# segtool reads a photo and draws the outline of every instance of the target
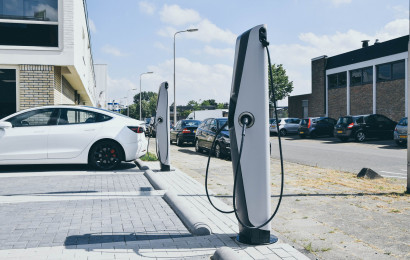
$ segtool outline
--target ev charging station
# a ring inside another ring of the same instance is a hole
[[[269,120],[269,98],[273,101],[275,109],[275,116],[278,121],[276,105],[275,90],[270,90],[268,83],[268,67],[270,75],[270,85],[273,89],[272,72],[268,46],[266,25],[259,25],[245,32],[237,38],[233,75],[230,98],[228,120],[230,135],[231,156],[232,160],[234,180],[233,191],[233,210],[225,211],[218,208],[212,202],[207,188],[209,167],[211,152],[209,155],[206,170],[205,185],[207,197],[212,206],[221,213],[234,213],[238,221],[239,229],[238,241],[247,244],[255,245],[275,243],[279,239],[270,233],[271,227],[270,223],[277,213],[283,196],[284,180],[283,160],[280,135],[278,136],[281,170],[281,185],[279,199],[273,214],[271,214],[270,191],[270,163]],[[216,137],[211,145],[211,151],[215,148]],[[224,126],[216,132],[217,137]]]
[[[156,143],[157,153],[158,159],[160,163],[161,171],[170,171],[170,125],[169,116],[168,93],[168,82],[163,82],[159,88],[155,120],[156,128]]]
[[[269,139],[269,100],[267,56],[264,47],[261,42],[261,37],[266,37],[266,25],[259,25],[245,32],[237,38],[234,68],[229,107],[228,124],[230,133],[232,165],[236,181],[236,189],[235,193],[237,208],[237,215],[243,223],[239,223],[239,242],[250,244],[263,244],[276,242],[278,238],[272,238],[270,234],[271,226],[270,222],[259,228],[248,228],[258,226],[264,223],[269,219],[271,214],[270,191],[270,162]],[[243,134],[243,127],[246,128],[246,139]],[[243,150],[239,149],[243,144]]]

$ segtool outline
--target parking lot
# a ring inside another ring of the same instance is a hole
[[[407,149],[397,146],[393,140],[386,140],[372,139],[363,143],[359,143],[352,141],[344,143],[336,138],[328,138],[330,137],[311,139],[302,139],[297,135],[290,135],[282,138],[283,154],[286,161],[307,165],[333,169],[357,173],[363,168],[370,168],[383,176],[388,177],[401,178],[405,179],[407,175]],[[279,157],[277,136],[271,136],[270,140],[272,144],[272,157],[278,159]]]
[[[358,179],[353,173],[340,171],[329,168],[324,168],[289,162],[289,146],[303,145],[309,147],[314,145],[315,149],[306,149],[297,160],[303,160],[302,155],[309,156],[313,155],[317,164],[321,164],[320,157],[314,150],[321,150],[321,154],[327,158],[326,154],[339,151],[344,149],[353,150],[360,146],[369,151],[370,155],[394,151],[405,156],[405,149],[394,148],[394,142],[386,141],[378,141],[366,143],[334,143],[332,139],[296,140],[300,137],[284,137],[285,165],[285,187],[283,200],[277,215],[272,222],[272,233],[276,235],[299,250],[312,253],[319,259],[405,259],[409,257],[409,229],[407,224],[409,216],[409,196],[404,195],[407,180],[399,178],[387,178],[376,180]],[[206,153],[197,153],[192,145],[177,146],[171,145],[171,165],[175,166],[203,184],[207,158]],[[233,174],[231,160],[212,158],[210,166],[209,188],[226,203],[232,205]],[[280,187],[279,162],[276,158],[271,158],[271,165],[272,209],[276,206]],[[275,137],[270,137],[273,143],[272,147],[275,148]],[[382,149],[389,146],[392,142],[392,149]],[[150,150],[154,151],[154,141]],[[352,154],[351,161],[357,155]]]

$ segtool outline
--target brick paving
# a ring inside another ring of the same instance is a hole
[[[235,242],[233,238],[237,231],[237,225],[232,216],[221,215],[211,210],[202,193],[203,187],[197,182],[178,170],[168,173],[157,172],[170,186],[172,190],[209,218],[212,225],[213,234],[209,236],[192,236],[174,212],[162,198],[165,191],[154,190],[141,171],[132,164],[122,164],[122,169],[114,172],[93,172],[82,166],[26,166],[0,167],[0,259],[160,259],[209,259],[216,249],[222,246],[229,246],[237,252],[239,259],[305,259],[307,258],[288,245],[280,243],[268,246],[250,247]],[[217,204],[222,207],[228,206],[216,199]],[[153,163],[149,166],[155,170],[158,163]]]

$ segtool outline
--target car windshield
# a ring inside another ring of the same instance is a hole
[[[406,118],[402,118],[398,124],[400,126],[407,126],[408,124],[408,119]]]
[[[222,127],[227,121],[227,119],[221,119],[223,120],[218,120],[218,129]],[[223,129],[223,130],[227,131],[229,130],[228,125],[228,123]]]
[[[337,124],[349,124],[353,122],[353,121],[352,117],[340,117],[337,122]]]
[[[182,123],[182,127],[198,127],[201,122],[202,121],[192,120],[186,120],[188,121],[183,121]]]

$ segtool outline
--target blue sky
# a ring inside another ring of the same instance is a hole
[[[361,47],[361,40],[370,40],[370,45],[377,39],[383,41],[409,34],[409,0],[403,0],[271,0],[248,1],[244,0],[195,0],[156,1],[118,0],[114,1],[102,0],[87,0],[94,62],[108,64],[108,98],[119,100],[131,93],[128,102],[132,100],[131,95],[139,92],[140,82],[140,74],[151,70],[154,74],[142,76],[142,91],[157,91],[160,84],[164,81],[168,81],[173,92],[173,35],[177,31],[198,27],[198,32],[178,34],[176,40],[176,77],[177,105],[184,105],[190,100],[214,99],[218,102],[228,102],[231,85],[236,37],[245,31],[259,24],[267,24],[272,62],[283,65],[294,84],[293,95],[311,93],[311,59],[323,55],[332,56]],[[172,93],[169,101],[174,100]],[[285,99],[280,104],[287,104]],[[134,88],[138,90],[127,91]]]

